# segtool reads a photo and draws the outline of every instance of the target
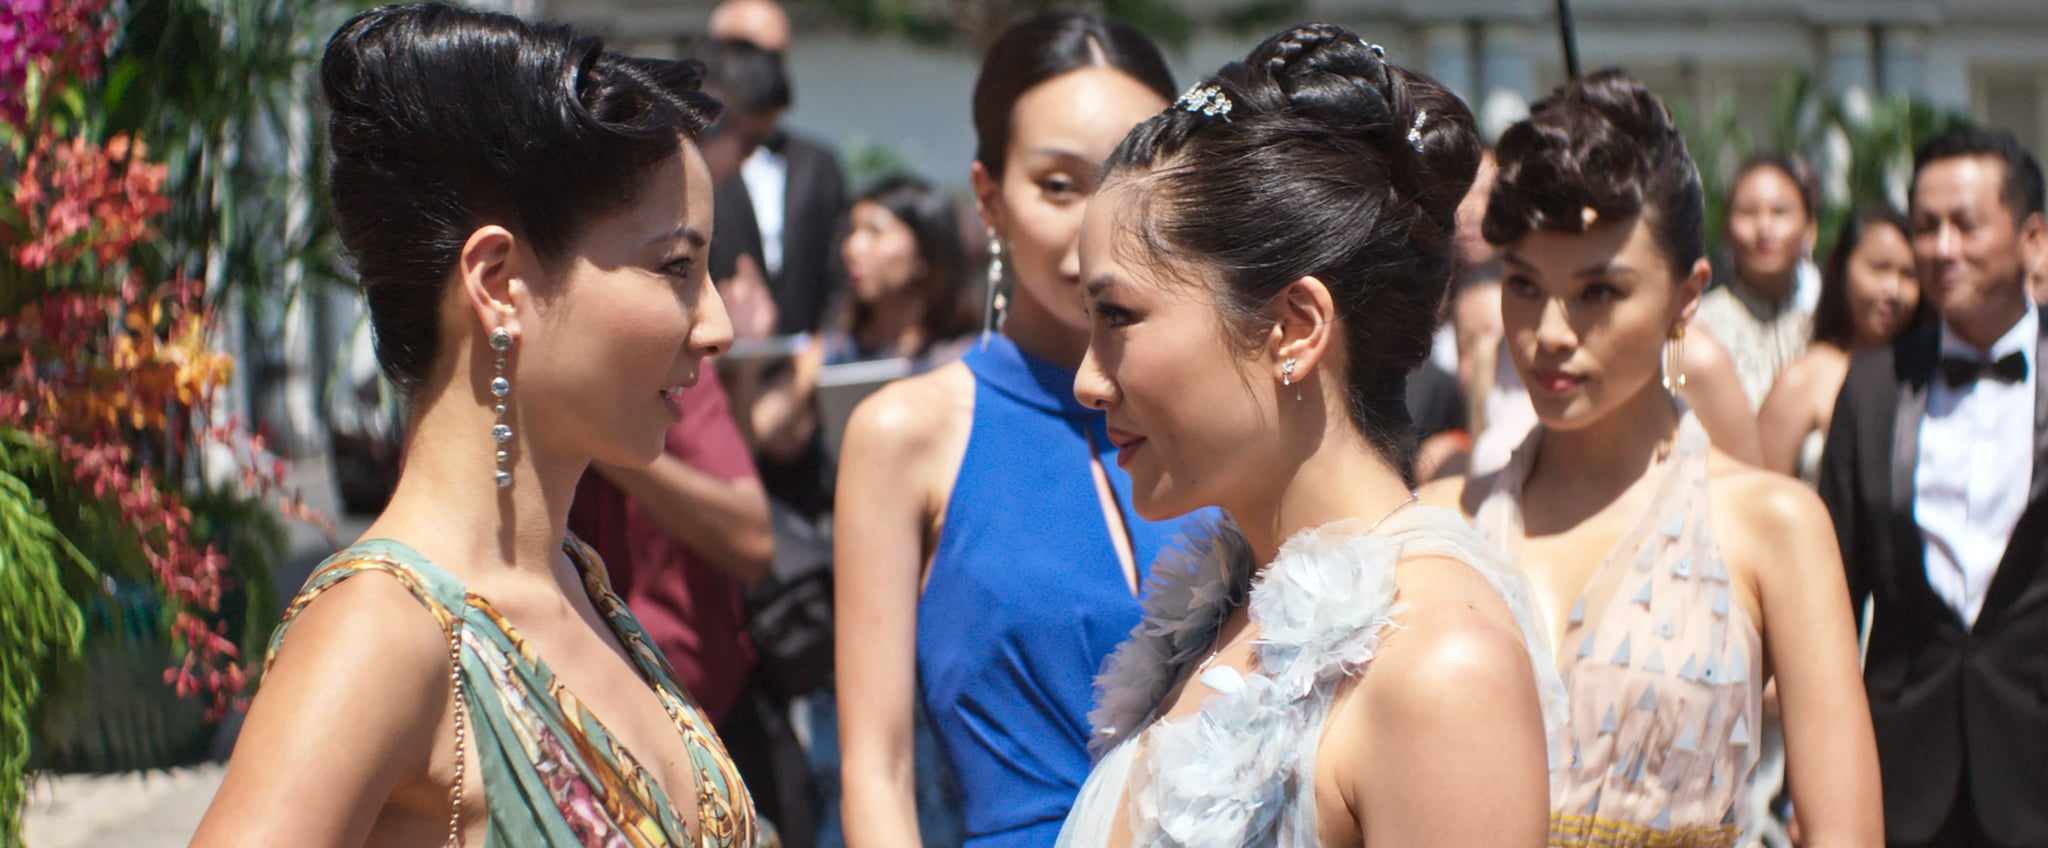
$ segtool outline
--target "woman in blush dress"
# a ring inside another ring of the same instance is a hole
[[[1500,170],[1484,224],[1485,238],[1503,248],[1503,327],[1515,368],[1528,386],[1539,422],[1503,470],[1431,488],[1427,500],[1460,506],[1529,578],[1570,694],[1569,755],[1552,769],[1551,844],[1563,846],[1735,845],[1747,822],[1742,799],[1758,770],[1764,684],[1777,677],[1793,796],[1810,845],[1877,846],[1882,829],[1876,756],[1840,556],[1826,512],[1812,490],[1724,455],[1673,389],[1682,381],[1684,332],[1711,270],[1703,255],[1702,188],[1683,141],[1662,102],[1624,72],[1604,71],[1560,87],[1505,133],[1497,147]]]

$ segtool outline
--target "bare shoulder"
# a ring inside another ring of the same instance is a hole
[[[1841,566],[1830,517],[1818,495],[1803,483],[1791,477],[1745,465],[1716,451],[1709,463],[1709,477],[1717,542],[1725,559],[1737,572],[1745,572],[1759,584],[1788,577],[1798,579],[1801,574],[1839,574]]]
[[[446,687],[449,658],[448,637],[432,615],[399,579],[377,571],[365,571],[331,586],[314,599],[293,619],[267,672],[262,694],[303,687],[334,693],[355,691],[358,684],[369,690],[384,690],[380,697],[405,702],[393,696],[438,692]],[[410,711],[423,724],[430,727],[437,716]]]
[[[856,407],[847,425],[845,453],[913,459],[930,454],[930,449],[956,439],[971,425],[974,379],[964,363],[954,362],[918,376],[895,381],[877,390]]]
[[[1419,489],[1419,500],[1421,504],[1457,511],[1469,520],[1476,515],[1485,496],[1494,489],[1497,480],[1502,471],[1496,470],[1480,475],[1457,475],[1429,482]]]
[[[1782,371],[1773,382],[1772,394],[1784,392],[1793,397],[1813,397],[1824,392],[1830,397],[1839,389],[1848,370],[1848,357],[1839,350],[1827,345],[1816,344]]]
[[[1399,570],[1399,596],[1404,609],[1362,684],[1366,708],[1374,715],[1381,730],[1398,734],[1465,721],[1511,702],[1535,703],[1535,686],[1529,650],[1505,602],[1482,575],[1455,559],[1431,556],[1404,561]]]

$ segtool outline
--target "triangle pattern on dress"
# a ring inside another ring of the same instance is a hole
[[[1683,531],[1685,520],[1683,516],[1673,518],[1663,526],[1662,533],[1668,538],[1675,541],[1681,537]]]
[[[1728,744],[1736,746],[1746,746],[1752,742],[1745,715],[1738,715],[1731,731]]]
[[[1668,802],[1652,821],[1649,827],[1655,831],[1668,831],[1671,827],[1671,806]]]
[[[1686,553],[1681,555],[1673,565],[1672,570],[1673,575],[1682,578],[1686,578],[1690,577],[1692,573],[1691,564],[1691,553]]]
[[[1658,626],[1657,631],[1658,635],[1668,639],[1675,637],[1675,628],[1671,614],[1667,612],[1663,617]]]
[[[1578,651],[1577,655],[1579,659],[1585,659],[1592,655],[1594,644],[1595,633],[1589,633],[1583,642],[1581,647]]]
[[[1698,682],[1698,677],[1696,659],[1696,655],[1691,655],[1682,666],[1678,674],[1679,679],[1691,682]]]
[[[1630,652],[1631,634],[1625,634],[1611,660],[1612,664],[1627,667],[1630,663]]]
[[[1603,734],[1610,734],[1615,732],[1618,728],[1616,709],[1610,704],[1598,728],[1598,733]]]
[[[1654,711],[1657,705],[1655,685],[1653,681],[1646,686],[1638,703],[1638,709],[1644,711]]]
[[[1569,624],[1578,624],[1583,622],[1585,617],[1585,597],[1581,595],[1569,612],[1567,620]]]
[[[1736,651],[1731,654],[1724,682],[1731,684],[1741,683],[1746,681],[1748,677],[1747,665],[1744,652]]]
[[[1691,753],[1698,753],[1696,734],[1691,724],[1687,723],[1683,728],[1673,745],[1673,750]]]
[[[1657,646],[1653,646],[1653,651],[1649,658],[1641,667],[1643,671],[1655,674],[1661,674],[1666,670],[1661,655],[1661,647]]]
[[[1714,683],[1718,675],[1719,669],[1719,663],[1718,658],[1710,655],[1701,673],[1701,682]]]
[[[1729,613],[1729,591],[1725,587],[1717,591],[1712,606],[1712,612],[1717,616],[1725,618]]]
[[[1646,580],[1641,587],[1632,598],[1632,602],[1640,604],[1647,608],[1651,603],[1653,582]]]

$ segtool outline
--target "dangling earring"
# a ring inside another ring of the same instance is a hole
[[[492,439],[497,446],[495,457],[496,464],[495,483],[498,488],[508,488],[512,482],[512,476],[508,468],[510,459],[506,444],[512,438],[513,432],[505,422],[507,409],[505,401],[511,390],[511,385],[505,374],[506,356],[513,344],[513,336],[502,327],[491,331],[488,339],[490,346],[497,354],[494,362],[495,376],[491,383],[491,391],[496,399],[494,408],[495,422],[491,432]]]
[[[1684,347],[1685,325],[1681,324],[1673,332],[1664,349],[1664,374],[1662,383],[1667,392],[1674,394],[1686,385],[1686,376],[1684,370]]]
[[[993,227],[988,227],[987,232],[989,259],[987,275],[984,321],[981,338],[984,344],[990,335],[1001,330],[1006,316],[1007,296],[1000,290],[1004,269],[1002,246],[998,235]]]
[[[1288,358],[1283,362],[1282,371],[1282,383],[1283,387],[1292,385],[1292,379],[1296,369],[1296,360],[1293,358]],[[1297,400],[1302,400],[1300,391],[1297,386],[1294,393]]]

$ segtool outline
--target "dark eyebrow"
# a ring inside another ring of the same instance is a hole
[[[1106,290],[1125,285],[1124,281],[1111,274],[1104,274],[1091,279],[1084,284],[1083,289],[1085,294],[1090,297],[1098,297]]]
[[[1577,277],[1600,276],[1616,276],[1633,277],[1636,270],[1626,265],[1618,265],[1611,260],[1583,268],[1572,276]],[[1502,261],[1504,265],[1512,265],[1528,271],[1538,271],[1534,265],[1523,259],[1511,250],[1502,252]]]
[[[1097,162],[1082,154],[1062,148],[1049,146],[1035,148],[1033,152],[1037,154],[1070,161],[1090,171],[1100,170],[1102,163]]]
[[[668,244],[680,239],[686,240],[692,248],[701,250],[708,245],[709,239],[703,233],[687,224],[683,224],[672,230],[659,234],[646,243],[650,245]]]

